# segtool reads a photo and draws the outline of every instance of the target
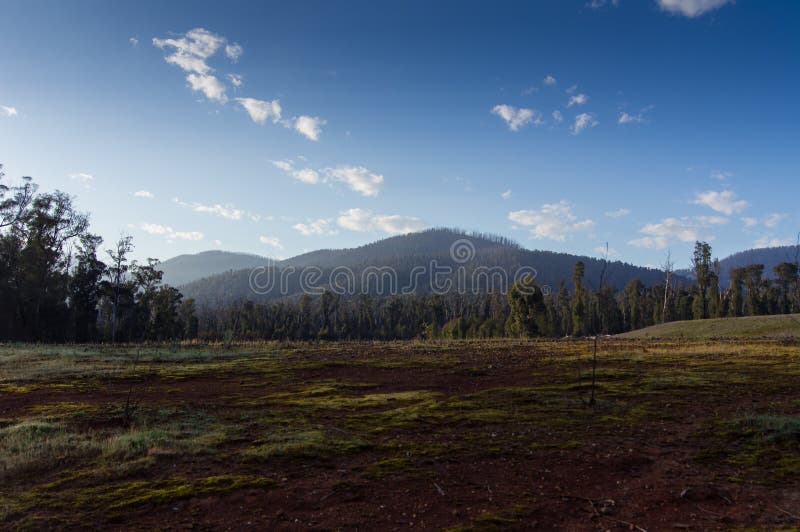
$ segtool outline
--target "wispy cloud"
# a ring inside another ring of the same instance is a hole
[[[166,62],[177,66],[187,73],[186,79],[192,90],[203,93],[208,99],[224,104],[227,100],[225,85],[213,74],[214,70],[207,62],[228,41],[223,37],[213,33],[203,28],[195,28],[180,36],[165,39],[153,38],[152,42],[156,47],[170,52],[165,57]]]
[[[244,79],[242,75],[233,73],[228,73],[226,76],[227,78],[230,82],[235,88],[240,88],[243,84],[243,79]]]
[[[259,241],[263,244],[270,246],[277,249],[283,249],[283,246],[281,242],[278,237],[268,236],[263,235],[259,237]]]
[[[368,197],[377,196],[385,183],[385,179],[383,175],[372,171],[362,166],[342,165],[316,170],[310,167],[296,168],[294,161],[286,159],[282,160],[271,161],[273,165],[294,179],[308,184],[327,183],[344,183],[352,190]]]
[[[92,174],[81,172],[79,173],[73,173],[68,175],[69,179],[78,182],[82,184],[84,188],[90,189],[93,182],[95,178]]]
[[[563,122],[564,118],[562,113],[558,110],[554,110],[552,114],[553,119],[555,123],[559,124]]]
[[[333,168],[326,168],[325,173],[330,180],[346,183],[353,190],[358,192],[365,196],[377,196],[384,183],[384,176],[373,172],[362,166],[354,166],[343,165]]]
[[[710,178],[715,180],[722,181],[726,181],[735,174],[730,172],[717,170],[713,170],[710,174]]]
[[[293,228],[304,236],[321,235],[331,235],[336,234],[337,231],[331,227],[331,220],[327,219],[319,219],[305,223],[298,223],[293,226]]]
[[[523,127],[532,123],[539,126],[542,123],[541,118],[541,113],[536,110],[525,108],[519,108],[505,104],[495,105],[491,112],[504,120],[511,131],[518,131]]]
[[[16,108],[10,106],[0,105],[0,115],[2,116],[9,117],[13,117],[18,116],[18,112]]]
[[[178,239],[181,240],[198,241],[204,239],[204,233],[197,231],[176,231],[170,227],[158,224],[148,223],[143,223],[139,228],[150,234],[164,236],[170,240]]]
[[[421,219],[414,217],[395,215],[375,214],[371,211],[358,208],[354,208],[341,212],[337,220],[338,225],[342,228],[360,232],[371,231],[392,234],[401,234],[419,231],[428,226]]]
[[[274,123],[278,123],[281,119],[282,109],[279,100],[266,101],[253,98],[236,98],[236,101],[246,110],[253,122],[260,124],[264,124],[268,119]]]
[[[621,218],[629,215],[631,211],[626,208],[621,208],[611,211],[607,211],[603,214],[607,217],[612,218]]]
[[[269,120],[276,124],[280,124],[289,129],[293,129],[310,140],[317,141],[322,133],[322,126],[328,122],[318,117],[313,117],[304,115],[290,119],[282,119],[282,107],[279,100],[266,101],[247,97],[249,98],[236,98],[236,100],[247,112],[252,120],[256,123],[262,125]]]
[[[577,216],[572,212],[572,205],[563,200],[558,203],[550,204],[545,204],[538,210],[525,210],[513,211],[508,214],[508,219],[516,224],[530,229],[531,237],[537,239],[549,239],[559,241],[563,241],[574,232],[587,231],[594,227],[595,222],[590,219],[579,220]]]
[[[659,222],[647,224],[638,231],[646,236],[631,240],[627,243],[633,246],[654,249],[666,249],[671,243],[676,241],[690,243],[700,240],[713,240],[715,235],[708,233],[712,227],[727,223],[727,218],[716,216],[707,217],[701,216],[697,217],[682,217],[678,218],[672,217],[663,219]]]
[[[788,216],[783,213],[772,213],[762,218],[750,217],[745,217],[741,219],[746,228],[752,228],[761,225],[768,228],[775,228]]]
[[[138,38],[132,36],[128,39],[129,43],[132,47],[137,47],[139,43],[139,42]]]
[[[700,16],[710,11],[715,10],[729,3],[733,3],[733,0],[657,0],[659,7],[663,10],[671,13],[683,15],[692,18]]]
[[[248,219],[252,221],[258,221],[262,219],[260,215],[251,213],[241,209],[237,208],[231,204],[211,204],[209,205],[196,202],[191,203],[182,201],[178,198],[174,198],[173,202],[182,207],[188,208],[197,213],[209,214],[230,220],[237,220]]]
[[[303,115],[294,119],[293,127],[298,132],[310,140],[315,141],[319,140],[322,130],[322,126],[328,122],[320,118]]]
[[[299,181],[309,184],[315,184],[320,182],[320,177],[319,172],[311,168],[296,169],[294,166],[294,162],[290,160],[279,160],[275,161],[271,161],[273,165],[283,171],[291,177]]]
[[[512,195],[512,191],[510,189],[501,193],[501,198],[505,200],[506,200],[510,199]]]
[[[588,101],[589,97],[584,93],[580,93],[570,97],[566,106],[569,108],[576,105],[583,105]]]
[[[729,215],[740,213],[750,205],[746,200],[737,200],[737,195],[732,191],[726,190],[724,191],[706,191],[698,193],[692,203],[706,206],[716,211]]]
[[[554,86],[558,83],[557,82],[556,78],[551,75],[547,75],[543,80],[543,84],[547,86]]]
[[[594,117],[594,115],[589,113],[582,113],[576,116],[572,128],[571,126],[571,131],[573,135],[577,135],[586,129],[592,128],[598,125],[599,123]]]
[[[791,246],[796,244],[795,240],[791,238],[777,238],[770,235],[763,235],[754,242],[754,246],[758,248],[770,247],[774,247]]]
[[[140,198],[150,199],[154,198],[154,194],[152,192],[145,190],[140,190],[133,193],[134,196]]]
[[[591,0],[584,5],[587,7],[593,9],[600,9],[606,6],[618,7],[619,3],[619,0]]]

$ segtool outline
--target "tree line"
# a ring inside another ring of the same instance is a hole
[[[267,302],[240,301],[198,306],[174,287],[164,284],[158,261],[150,258],[143,264],[130,259],[134,247],[131,237],[123,236],[102,253],[102,239],[89,231],[89,216],[77,211],[70,196],[62,192],[40,193],[30,177],[12,188],[3,184],[0,164],[0,341],[81,342],[128,342],[196,339],[212,341],[249,340],[382,340],[424,338],[557,337],[620,333],[668,321],[791,313],[800,312],[800,286],[797,261],[779,263],[768,276],[762,263],[730,269],[730,286],[720,287],[720,262],[712,257],[711,245],[698,241],[691,256],[695,282],[674,282],[669,258],[663,268],[665,281],[648,286],[635,278],[620,289],[607,283],[603,267],[599,279],[587,280],[584,262],[575,263],[569,282],[563,280],[556,291],[542,290],[530,276],[518,280],[506,294],[496,292],[444,295],[422,292],[381,297],[366,294],[345,298],[327,289],[320,296],[298,295]]]
[[[163,283],[157,260],[149,259],[143,264],[130,259],[133,247],[132,237],[123,236],[105,253],[107,263],[100,259],[103,239],[89,231],[89,217],[75,208],[72,198],[64,192],[40,193],[37,186],[30,177],[23,177],[18,185],[8,186],[2,182],[4,175],[0,164],[0,341],[75,342],[171,340],[196,337],[198,332],[194,301],[184,299],[178,290]]]
[[[234,338],[250,340],[265,339],[287,340],[338,339],[382,340],[424,338],[557,337],[620,333],[669,321],[793,313],[800,312],[800,284],[797,261],[781,263],[774,267],[772,277],[766,277],[762,263],[732,269],[730,286],[720,288],[719,260],[712,259],[711,245],[698,241],[691,257],[696,283],[672,283],[672,265],[668,259],[664,267],[664,283],[647,287],[638,279],[631,280],[620,290],[605,283],[602,277],[589,288],[583,262],[576,263],[569,283],[563,281],[557,291],[547,292],[539,288],[530,276],[517,281],[505,295],[499,293],[438,295],[419,293],[380,298],[366,295],[346,299],[328,290],[316,298],[306,295],[269,303],[247,302],[201,309],[198,314],[200,337],[212,340]]]

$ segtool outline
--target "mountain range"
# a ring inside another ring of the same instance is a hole
[[[265,301],[296,295],[303,290],[301,274],[314,266],[318,274],[316,282],[318,287],[330,287],[331,278],[344,267],[352,273],[357,292],[378,293],[377,285],[360,286],[370,268],[380,277],[379,268],[390,268],[397,274],[392,289],[398,292],[416,282],[415,290],[430,290],[435,278],[430,267],[450,268],[454,272],[463,266],[467,277],[480,269],[498,268],[508,273],[509,279],[522,267],[534,269],[536,283],[551,290],[558,290],[563,281],[570,288],[572,273],[577,260],[585,264],[584,283],[593,288],[598,287],[602,271],[607,285],[623,288],[631,279],[638,279],[648,286],[663,282],[663,273],[658,270],[615,261],[606,263],[598,258],[541,250],[530,250],[507,238],[479,233],[466,233],[456,229],[440,228],[386,238],[360,247],[341,249],[323,249],[280,260],[252,254],[221,251],[210,251],[174,257],[161,263],[165,282],[180,287],[185,296],[195,298],[199,304],[229,304],[246,300]],[[745,250],[720,260],[721,287],[729,285],[729,269],[755,263],[764,264],[766,276],[780,262],[795,260],[796,246]],[[268,293],[255,293],[250,286],[251,271],[262,266],[277,280],[284,275],[285,290],[274,288]],[[673,280],[677,283],[690,282],[693,274],[689,269],[676,270]],[[457,257],[459,244],[465,257]],[[456,284],[456,273],[449,277]],[[415,268],[424,270],[420,275]]]
[[[162,262],[166,282],[181,286],[184,295],[195,299],[199,304],[222,305],[249,300],[261,302],[296,295],[303,290],[301,274],[313,268],[319,273],[316,286],[329,287],[333,276],[339,272],[339,282],[347,284],[342,268],[347,268],[356,284],[355,293],[369,293],[375,295],[399,292],[412,286],[415,290],[432,291],[437,279],[449,278],[456,287],[460,269],[468,290],[485,291],[488,277],[480,278],[480,271],[506,272],[506,288],[521,272],[534,272],[536,283],[548,290],[557,291],[563,281],[570,287],[573,270],[577,261],[583,261],[585,268],[584,283],[592,288],[598,286],[602,272],[607,284],[622,288],[629,280],[637,278],[647,285],[663,282],[663,275],[660,271],[616,261],[606,263],[598,258],[541,250],[529,250],[504,237],[449,229],[431,229],[422,232],[390,237],[360,247],[345,249],[324,249],[277,261],[252,255],[216,251],[178,257]],[[268,293],[256,293],[250,288],[251,272],[258,266],[267,266],[267,272],[275,278],[285,277],[283,289],[273,289]],[[377,279],[386,268],[397,273],[391,286],[377,287]],[[436,268],[451,270],[452,274],[436,274]],[[371,270],[376,277],[367,278]]]

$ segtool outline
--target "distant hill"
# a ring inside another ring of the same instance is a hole
[[[794,262],[797,256],[797,246],[780,246],[782,247],[761,248],[753,249],[735,253],[725,258],[720,260],[720,286],[726,288],[729,284],[730,279],[729,272],[731,269],[754,264],[764,264],[765,268],[764,271],[765,277],[773,278],[772,268],[782,262]],[[694,273],[689,269],[676,271],[677,274],[690,278],[694,278]]]
[[[392,237],[352,249],[322,250],[312,252],[278,262],[270,273],[277,278],[283,271],[287,276],[286,291],[275,290],[264,294],[255,294],[249,284],[252,267],[236,271],[231,270],[186,284],[182,289],[185,296],[194,298],[201,304],[219,305],[240,302],[244,300],[265,301],[301,293],[299,272],[311,266],[320,268],[322,281],[313,286],[324,286],[337,267],[346,267],[353,272],[356,279],[362,280],[365,269],[372,267],[392,268],[397,273],[396,294],[400,288],[411,286],[413,277],[418,291],[431,291],[432,279],[432,265],[443,268],[450,267],[455,273],[462,265],[470,278],[476,268],[500,268],[511,277],[523,266],[535,269],[537,283],[556,292],[563,280],[569,285],[575,263],[581,259],[585,264],[585,284],[593,288],[598,284],[603,264],[600,259],[550,251],[528,250],[507,238],[475,233],[468,234],[454,229],[432,229],[427,231]],[[606,278],[609,285],[621,288],[630,280],[636,278],[649,285],[663,282],[663,275],[660,271],[618,262],[608,263]],[[451,257],[451,246],[460,239],[470,242],[460,247],[471,259],[463,263]],[[358,286],[356,291],[379,295],[374,284],[367,283],[366,287]],[[454,273],[451,280],[458,283]]]
[[[617,335],[621,338],[669,338],[692,339],[707,339],[729,337],[800,337],[800,314],[784,315],[757,316],[669,322]]]
[[[257,255],[213,250],[194,254],[179,255],[161,263],[160,267],[164,274],[164,282],[173,286],[178,286],[210,276],[233,270],[249,269],[266,264],[269,259]]]

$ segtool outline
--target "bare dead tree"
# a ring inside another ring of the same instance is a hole
[[[667,322],[667,312],[670,288],[671,288],[670,282],[673,272],[674,264],[671,258],[671,252],[669,249],[662,267],[663,271],[664,269],[665,279],[664,296],[662,314],[662,322]]]

